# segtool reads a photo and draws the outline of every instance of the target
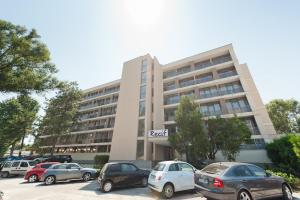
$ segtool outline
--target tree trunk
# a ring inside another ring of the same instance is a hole
[[[26,135],[26,131],[24,131],[24,133],[22,137],[20,148],[19,153],[19,157],[21,157],[22,151],[24,144],[24,140]]]
[[[185,147],[186,155],[186,162],[189,163],[189,151],[188,146]]]
[[[10,152],[10,156],[13,156],[13,154],[15,147],[15,141],[11,146]]]

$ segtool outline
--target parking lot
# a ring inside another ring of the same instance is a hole
[[[1,179],[0,177],[0,190],[4,192],[4,200],[55,200],[83,200],[81,199],[90,200],[100,200],[98,199],[118,200],[149,199],[160,199],[159,195],[150,191],[148,188],[131,188],[121,189],[115,190],[110,193],[103,193],[99,190],[99,186],[95,180],[87,182],[77,181],[67,182],[63,182],[55,184],[56,185],[46,186],[41,183],[27,183],[21,178],[13,178]],[[191,199],[204,200],[207,199],[200,196],[202,195],[198,193],[188,192],[182,192],[175,195],[174,199],[180,200],[181,199]]]
[[[87,182],[78,181],[66,182],[61,182],[50,186],[46,186],[42,183],[27,183],[20,177],[16,178],[0,179],[0,190],[4,192],[4,200],[61,200],[83,200],[81,199],[90,200],[97,200],[101,199],[116,200],[153,199],[161,199],[157,193],[152,192],[147,188],[128,188],[115,190],[110,193],[103,193],[99,190],[99,186],[95,180]],[[177,200],[186,199],[203,200],[207,200],[199,193],[189,191],[187,192],[183,192],[177,193],[173,199]],[[294,194],[295,200],[300,200],[300,194]]]

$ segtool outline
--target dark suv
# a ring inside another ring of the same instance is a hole
[[[45,160],[42,162],[54,162],[67,163],[71,163],[73,159],[72,159],[71,155],[56,155],[49,157]]]
[[[100,190],[104,192],[109,192],[114,188],[120,187],[135,186],[139,185],[145,187],[147,186],[148,182],[148,177],[151,171],[140,169],[138,167],[131,163],[125,163],[115,162],[113,163],[106,163],[100,172],[100,174],[98,178],[98,182],[100,185]]]

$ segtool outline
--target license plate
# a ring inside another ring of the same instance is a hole
[[[204,184],[208,184],[208,180],[206,179],[199,178],[198,180],[199,182]]]

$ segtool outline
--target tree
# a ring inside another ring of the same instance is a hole
[[[53,141],[52,142],[51,155],[53,155],[57,139],[61,135],[66,134],[70,132],[70,130],[77,121],[77,114],[79,101],[81,98],[81,93],[76,83],[65,83],[62,84],[55,97],[51,98],[48,103],[45,111],[45,115],[41,121],[39,127],[39,131],[41,135],[47,135],[51,137]]]
[[[270,117],[275,129],[279,134],[288,133],[299,133],[300,131],[300,102],[297,101],[293,99],[286,100],[280,99],[277,99],[270,101],[266,106],[267,109]]]
[[[181,97],[180,104],[176,112],[176,121],[178,129],[177,133],[169,137],[169,141],[172,147],[178,152],[182,154],[186,154],[187,161],[189,161],[190,156],[194,157],[206,155],[206,146],[207,142],[204,131],[202,117],[199,111],[197,104],[192,101],[187,97]]]
[[[22,108],[22,112],[20,116],[19,123],[16,125],[18,126],[21,133],[22,133],[22,137],[20,147],[19,156],[21,156],[22,151],[24,144],[24,140],[27,134],[31,132],[32,132],[33,126],[34,121],[37,119],[37,115],[40,107],[38,102],[37,101],[26,94],[25,94],[18,96],[18,100]]]
[[[40,41],[37,32],[33,29],[29,31],[24,27],[14,25],[6,21],[0,20],[0,92],[6,93],[11,92],[25,92],[29,93],[33,91],[41,92],[46,90],[56,88],[58,80],[53,76],[57,71],[57,70],[54,64],[50,63],[50,54],[45,44]]]
[[[17,122],[22,108],[18,101],[14,98],[12,99],[6,100],[2,102],[0,102],[0,150],[0,157],[4,155],[8,149],[10,145],[11,145],[18,141],[20,135],[19,135],[15,125]]]
[[[251,136],[251,133],[249,129],[246,124],[236,117],[232,117],[234,118],[224,119],[225,125],[225,126],[220,128],[222,128],[222,134],[219,135],[221,141],[220,146],[220,151],[221,149],[223,155],[230,161],[234,161],[236,157],[240,151],[240,146],[244,143],[250,140]]]
[[[37,113],[39,109],[39,105],[37,101],[26,95],[21,95],[16,98],[9,99],[0,103],[0,128],[1,126],[0,133],[0,155],[3,155],[8,149],[8,147],[12,145],[11,149],[13,153],[15,144],[22,139],[20,150],[20,154],[21,156],[21,151],[23,147],[25,135],[31,130],[33,122],[36,118]]]
[[[300,176],[300,135],[292,134],[288,134],[283,137],[274,140],[266,146],[267,153],[269,157],[275,165],[277,167],[285,172],[294,174],[295,175]]]

